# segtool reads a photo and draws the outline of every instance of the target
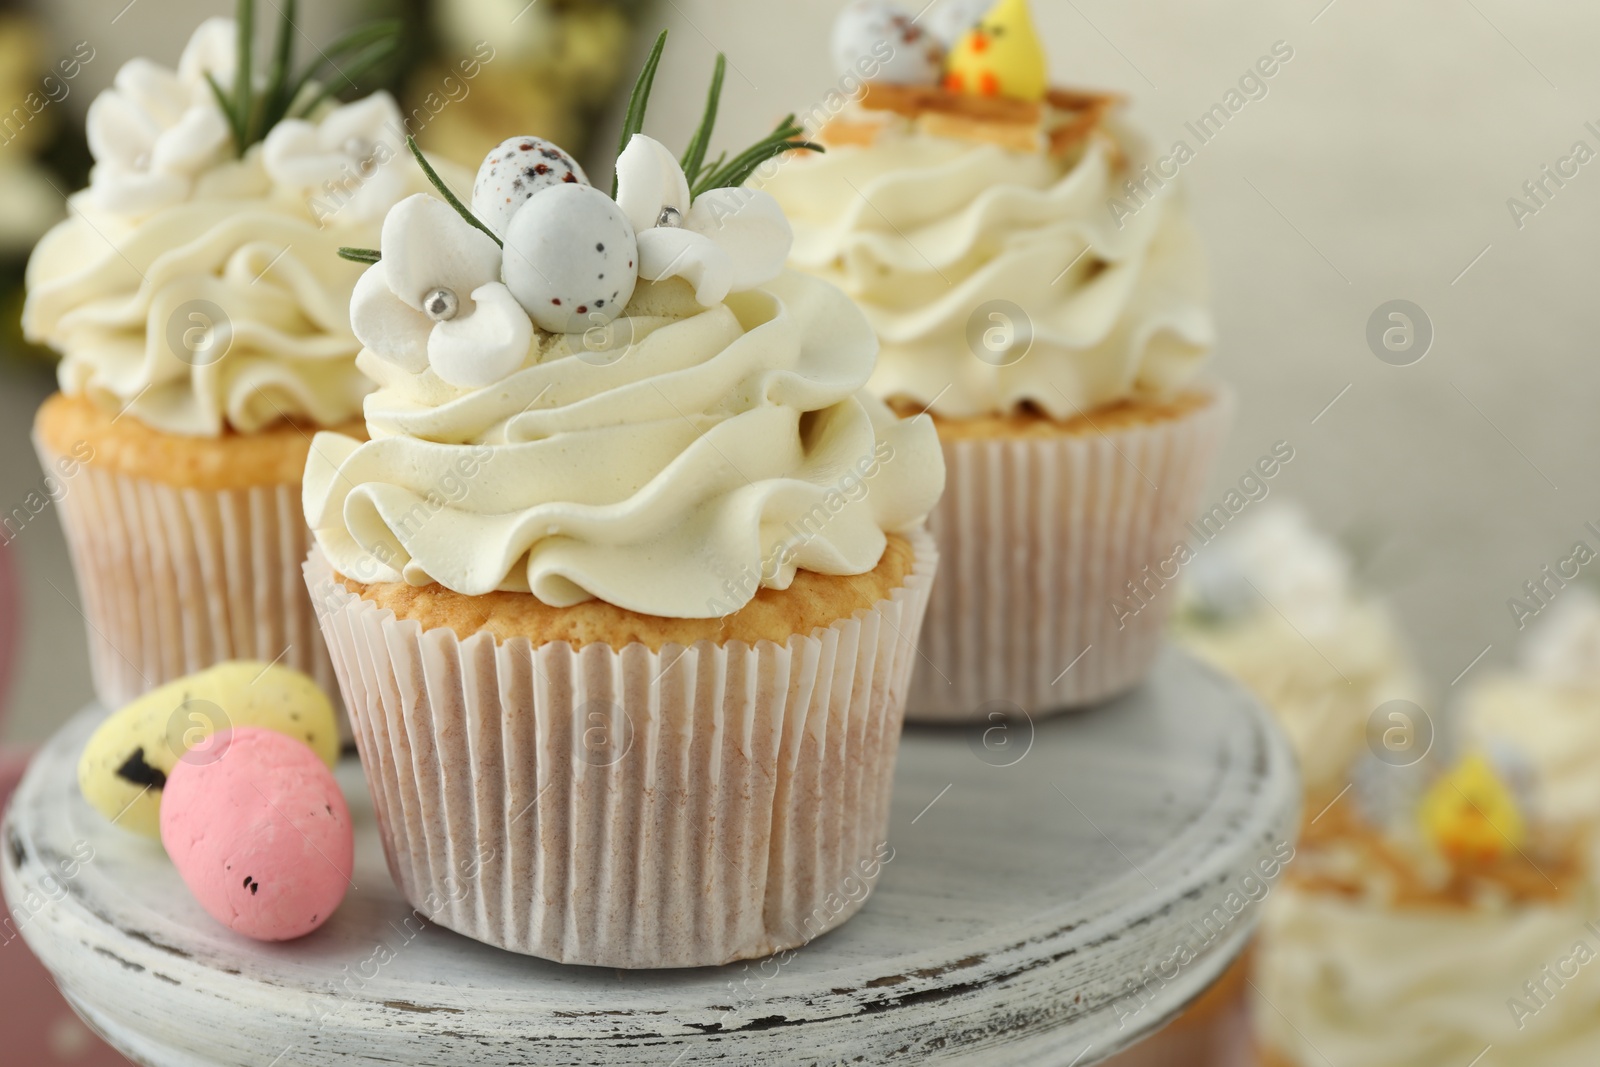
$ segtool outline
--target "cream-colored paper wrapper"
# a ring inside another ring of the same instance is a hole
[[[1130,596],[1126,582],[1145,583],[1146,569],[1172,557],[1176,544],[1196,540],[1187,525],[1198,512],[1218,449],[1231,419],[1232,396],[1213,389],[1211,403],[1177,418],[1054,439],[941,441],[947,470],[946,491],[929,520],[942,560],[921,640],[922,658],[906,708],[909,721],[983,721],[994,712],[1037,714],[1096,703],[1135,686],[1152,666],[1161,645],[1176,583],[1148,584],[1147,606]],[[1137,613],[1119,614],[1113,604],[1137,607]]]
[[[230,659],[277,661],[307,673],[331,696],[335,679],[300,572],[311,538],[303,517],[298,484],[219,490],[180,488],[81,463],[74,474],[62,479],[65,492],[57,503],[83,601],[95,693],[102,704],[114,710],[165,682]],[[34,443],[46,470],[59,471],[61,457],[36,438]]]
[[[933,540],[918,530],[913,571],[889,599],[784,645],[700,642],[688,647],[533,645],[526,637],[498,644],[487,632],[461,640],[448,628],[428,630],[348,591],[316,549],[304,568],[355,731],[392,875],[411,905],[435,922],[492,945],[565,963],[634,968],[714,965],[798,946],[848,919],[863,904],[885,860],[889,797],[916,641],[937,561]]]

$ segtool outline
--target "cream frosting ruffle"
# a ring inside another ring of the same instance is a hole
[[[899,421],[879,402],[860,392],[872,369],[874,339],[863,317],[837,289],[789,272],[762,288],[729,296],[726,304],[692,313],[662,313],[659,286],[644,285],[617,327],[634,345],[619,359],[603,360],[584,350],[581,335],[540,335],[523,368],[491,387],[457,390],[429,371],[416,375],[364,353],[357,362],[380,383],[366,404],[370,443],[326,432],[316,437],[303,488],[307,519],[337,571],[363,581],[437,582],[465,596],[501,590],[530,591],[545,603],[562,607],[595,597],[634,611],[666,617],[713,617],[737,609],[760,587],[786,588],[798,566],[824,574],[861,574],[878,563],[888,532],[916,525],[943,488],[943,467],[930,419]]]
[[[959,141],[910,130],[890,130],[874,146],[834,146],[824,155],[787,161],[762,183],[788,214],[796,235],[790,265],[835,282],[860,304],[883,342],[871,388],[878,396],[911,400],[952,418],[978,416],[1032,402],[1059,419],[1121,399],[1170,396],[1195,375],[1215,340],[1204,260],[1177,186],[1170,184],[1119,224],[1108,203],[1126,197],[1104,138],[1092,138],[1072,166],[1047,155]],[[1026,356],[1003,367],[976,357],[968,341],[969,324],[983,304],[999,299],[1023,308],[1034,338]]]

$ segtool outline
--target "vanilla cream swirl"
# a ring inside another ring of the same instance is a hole
[[[275,187],[261,163],[259,146],[242,160],[223,163],[200,176],[191,197],[132,219],[97,206],[93,187],[72,197],[73,214],[44,236],[29,263],[23,324],[28,336],[63,352],[57,375],[63,393],[83,395],[167,433],[212,437],[230,429],[248,433],[285,419],[333,426],[357,417],[369,386],[354,364],[360,346],[349,326],[349,295],[363,268],[337,257],[339,245],[374,245],[382,221],[341,218],[320,226],[317,207],[300,193]]]
[[[1596,932],[1593,893],[1576,890],[1560,902],[1498,907],[1391,908],[1375,902],[1285,887],[1266,903],[1255,983],[1264,1004],[1256,1011],[1265,1045],[1297,1065],[1342,1067],[1404,1067],[1474,1063],[1528,1067],[1579,1067],[1600,1062],[1600,937]],[[1525,982],[1543,991],[1531,997]]]
[[[761,185],[780,202],[796,233],[789,264],[833,281],[862,306],[883,343],[871,390],[888,399],[904,399],[956,418],[1004,412],[1029,401],[1058,419],[1126,398],[1166,398],[1192,378],[1214,341],[1204,260],[1176,184],[1171,181],[1137,207],[1121,185],[1141,164],[1137,156],[1127,170],[1114,167],[1110,139],[1095,135],[1075,160],[931,135],[894,124],[872,146],[833,145],[825,155],[787,160]],[[1013,353],[990,357],[980,338],[992,326],[1016,328],[988,317],[989,301],[1006,301],[1022,309],[1034,338],[1025,356],[1002,367]],[[1135,209],[1131,215],[1109,208],[1115,198]]]
[[[360,346],[349,324],[349,303],[361,267],[337,258],[340,245],[372,246],[388,208],[422,182],[402,148],[404,125],[395,101],[383,91],[342,106],[324,102],[310,116],[282,119],[240,158],[213,88],[233,86],[238,28],[232,19],[212,18],[195,29],[174,71],[141,57],[128,61],[89,107],[85,130],[94,160],[89,187],[70,198],[71,214],[41,240],[28,264],[22,324],[27,337],[61,351],[58,379],[63,393],[88,396],[105,409],[176,435],[217,436],[228,430],[251,433],[283,420],[335,426],[356,417],[369,386],[353,364]]]
[[[1600,730],[1600,684],[1568,684],[1512,672],[1497,672],[1481,677],[1462,699],[1458,720],[1465,741],[1503,758],[1528,775],[1533,814],[1556,825],[1600,828]]]
[[[930,420],[901,421],[861,390],[871,372],[875,342],[867,322],[842,293],[811,278],[787,272],[771,282],[701,309],[682,279],[641,284],[626,312],[607,332],[630,343],[617,351],[593,352],[593,337],[538,332],[522,367],[491,386],[473,389],[449,386],[430,369],[414,374],[365,351],[357,361],[380,385],[365,403],[370,443],[326,432],[315,438],[303,488],[307,520],[336,570],[361,581],[435,582],[464,595],[523,590],[556,607],[593,599],[663,617],[715,617],[739,608],[761,587],[786,588],[797,568],[837,575],[866,573],[879,562],[889,532],[919,524],[943,488],[943,464]]]

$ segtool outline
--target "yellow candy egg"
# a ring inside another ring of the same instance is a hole
[[[216,731],[239,726],[259,726],[305,742],[330,769],[339,757],[339,741],[334,710],[329,699],[310,677],[289,667],[254,661],[229,661],[160,686],[108,717],[91,737],[77,765],[80,791],[93,807],[119,827],[158,839],[160,801],[167,777],[180,757],[194,748],[192,759],[223,759],[225,751],[207,751],[206,742]]]
[[[945,86],[952,91],[987,97],[1005,97],[1031,102],[1042,101],[1048,90],[1047,60],[1026,0],[999,0],[976,26],[959,39],[948,55],[945,70]]]

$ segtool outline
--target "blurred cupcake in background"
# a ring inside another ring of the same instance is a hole
[[[1463,697],[1458,724],[1465,743],[1491,751],[1522,771],[1528,783],[1530,809],[1536,819],[1562,826],[1600,828],[1600,597],[1584,586],[1566,588],[1527,629],[1516,669],[1487,673],[1472,683]]]
[[[0,14],[0,99],[10,103],[10,110],[0,115],[0,225],[0,262],[23,257],[36,240],[64,214],[64,203],[35,157],[51,137],[58,109],[51,108],[71,91],[71,82],[84,63],[93,61],[94,49],[86,41],[60,60],[59,69],[42,65],[47,52],[41,31],[29,18],[10,12]]]
[[[930,609],[908,717],[929,720],[979,719],[1000,709],[1030,714],[1100,701],[1138,683],[1161,646],[1171,590],[1156,590],[1151,610],[1119,612],[1118,603],[1184,540],[1229,418],[1225,393],[1196,380],[1215,339],[1205,264],[1176,179],[1155,176],[1148,147],[1117,118],[1117,96],[1050,87],[1045,55],[1024,0],[952,5],[945,40],[923,29],[912,10],[868,0],[847,6],[834,28],[837,88],[801,117],[828,153],[785,161],[761,179],[793,220],[796,236],[790,264],[839,285],[863,308],[882,345],[871,388],[903,415],[927,414],[938,428],[950,486],[930,522],[945,561]],[[1142,183],[1142,194],[1125,201],[1127,184]]]
[[[1367,805],[1345,801],[1329,808],[1306,827],[1284,879],[1266,902],[1256,958],[1254,1014],[1267,1067],[1405,1067],[1456,1064],[1478,1067],[1569,1067],[1600,1062],[1600,932],[1591,853],[1582,833],[1533,818],[1513,785],[1512,770],[1475,747],[1427,788],[1413,808],[1374,816]]]
[[[1354,582],[1352,559],[1332,540],[1315,530],[1307,513],[1298,504],[1272,499],[1242,518],[1215,541],[1200,547],[1186,571],[1173,631],[1176,641],[1244,684],[1261,699],[1285,729],[1300,760],[1309,817],[1351,783],[1359,759],[1368,753],[1368,724],[1380,707],[1391,701],[1421,702],[1423,686],[1389,606]],[[1431,735],[1431,726],[1378,716],[1384,729],[1395,725]],[[1426,737],[1420,738],[1424,747],[1410,758],[1395,752],[1395,762],[1413,763],[1426,752]]]
[[[301,70],[267,60],[250,25],[215,17],[195,30],[174,70],[145,59],[129,61],[87,111],[88,142],[95,161],[88,187],[70,198],[71,216],[44,235],[27,266],[26,336],[60,351],[59,387],[38,412],[33,435],[46,473],[59,480],[61,513],[83,599],[96,693],[107,706],[119,706],[165,681],[231,658],[280,661],[331,685],[332,673],[298,572],[310,538],[298,508],[301,477],[316,429],[338,425],[359,434],[361,402],[371,386],[354,365],[359,345],[349,325],[349,299],[363,268],[339,258],[339,246],[373,244],[386,211],[417,184],[397,106],[385,92],[340,105],[317,79],[336,61],[355,67],[382,59],[398,26],[376,26],[360,47],[334,51]],[[284,17],[272,55],[290,55],[295,32]],[[253,58],[252,71],[237,70],[241,48]]]
[[[55,140],[64,101],[74,92],[77,78],[96,55],[94,47],[84,40],[50,64],[44,36],[32,18],[13,12],[0,13],[0,99],[8,102],[9,110],[0,114],[0,232],[0,358],[52,363],[54,356],[48,349],[28,343],[21,334],[20,317],[24,296],[22,277],[28,254],[37,239],[65,214],[65,201],[38,157]]]

